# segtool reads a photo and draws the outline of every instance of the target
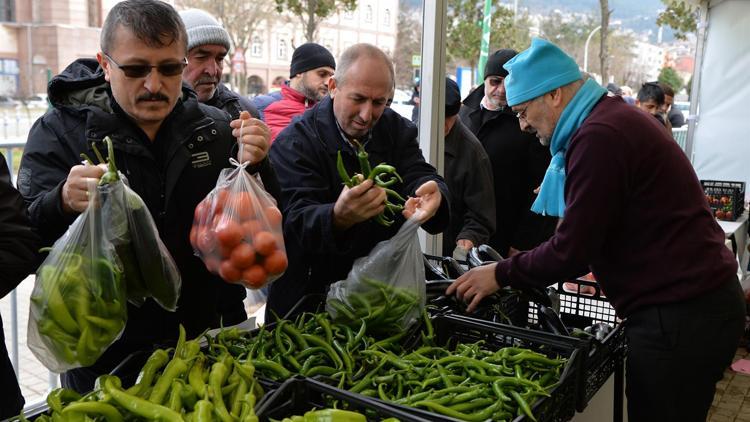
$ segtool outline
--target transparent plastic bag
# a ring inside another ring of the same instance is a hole
[[[88,207],[73,223],[62,237],[57,240],[36,273],[35,285],[31,295],[30,312],[28,327],[28,345],[36,357],[51,371],[59,373],[73,368],[92,365],[111,344],[120,337],[127,321],[126,290],[113,245],[110,240],[109,226],[114,211],[108,197],[113,186],[105,185],[89,189],[90,202]]]
[[[113,147],[110,138],[105,138],[108,150],[107,164],[109,172],[102,177],[107,180],[108,189],[104,191],[110,212],[107,222],[109,238],[115,247],[115,251],[120,261],[125,282],[128,300],[139,307],[148,297],[153,298],[160,306],[169,311],[175,311],[181,288],[181,275],[170,253],[160,238],[156,225],[143,199],[127,185],[127,180],[117,169],[114,159]],[[94,149],[100,161],[104,161],[95,145]]]
[[[259,289],[281,276],[286,269],[288,264],[282,229],[282,215],[277,206],[274,198],[264,190],[261,184],[245,170],[248,163],[240,164],[232,158],[230,162],[236,167],[222,170],[216,186],[196,208],[190,236],[190,241],[196,255],[202,259],[208,270],[230,283],[240,283],[251,289]]]
[[[426,301],[426,286],[422,252],[417,235],[419,223],[413,218],[406,221],[399,231],[390,239],[378,243],[369,254],[356,260],[346,279],[336,282],[330,287],[325,308],[335,321],[358,327],[365,322],[368,333],[391,336],[395,333],[403,332],[419,318]]]

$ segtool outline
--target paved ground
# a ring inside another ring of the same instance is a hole
[[[717,384],[717,391],[709,415],[708,422],[750,422],[750,375],[742,374],[726,369],[723,380]],[[737,350],[734,360],[745,358],[750,360],[750,354],[744,347]]]

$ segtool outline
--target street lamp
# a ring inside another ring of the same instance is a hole
[[[601,25],[599,25],[590,32],[585,43],[584,52],[584,61],[583,68],[584,72],[587,72],[588,60],[588,51],[589,43],[594,34],[601,29]],[[622,22],[621,20],[611,21],[610,26],[619,26]]]

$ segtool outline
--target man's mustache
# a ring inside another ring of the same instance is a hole
[[[200,77],[195,83],[195,85],[206,84],[218,84],[218,79],[213,77]]]
[[[137,97],[136,101],[138,102],[145,101],[164,101],[168,103],[169,99],[166,95],[159,93],[148,93],[150,94],[145,94],[138,97]]]

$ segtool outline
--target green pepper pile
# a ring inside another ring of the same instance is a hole
[[[36,421],[97,421],[118,422],[135,419],[174,422],[182,421],[207,422],[211,421],[232,422],[258,422],[254,410],[256,399],[264,394],[254,375],[255,369],[249,361],[234,358],[219,342],[211,340],[206,351],[202,351],[198,340],[185,341],[185,331],[181,328],[180,337],[174,351],[161,349],[154,351],[142,369],[136,385],[123,390],[119,377],[107,375],[98,377],[95,390],[83,397],[70,390],[58,389],[48,394],[49,415],[41,415]],[[223,336],[230,336],[236,332],[228,331]]]
[[[409,290],[388,284],[366,277],[361,277],[362,285],[368,289],[360,292],[355,291],[347,292],[346,302],[332,297],[327,300],[327,306],[330,314],[334,317],[334,321],[351,326],[358,326],[362,320],[367,324],[368,333],[375,335],[388,335],[395,332],[403,331],[404,326],[412,319],[419,318],[420,298]]]
[[[77,366],[88,366],[93,364],[101,354],[120,334],[126,323],[126,306],[121,281],[121,272],[104,258],[91,258],[85,254],[74,252],[70,250],[59,255],[58,265],[44,264],[38,270],[35,288],[31,296],[32,313],[35,315],[36,327],[48,350],[58,361]]]
[[[314,410],[306,412],[303,416],[295,415],[284,418],[281,422],[367,422],[366,416],[356,412],[338,409],[322,409],[320,410]],[[388,418],[380,421],[381,422],[398,422],[398,419],[394,418]]]
[[[338,152],[337,161],[337,171],[345,186],[350,188],[355,186],[367,179],[372,180],[375,185],[384,189],[387,195],[385,204],[385,208],[383,212],[375,217],[375,221],[379,224],[387,227],[393,224],[395,216],[403,210],[404,198],[391,188],[397,181],[403,183],[403,180],[394,167],[385,163],[382,163],[373,168],[370,166],[368,155],[364,148],[364,145],[356,140],[351,140],[352,144],[357,148],[357,157],[360,165],[361,177],[357,175],[349,176],[342,159],[341,151]],[[391,202],[391,198],[397,202],[395,203]]]

